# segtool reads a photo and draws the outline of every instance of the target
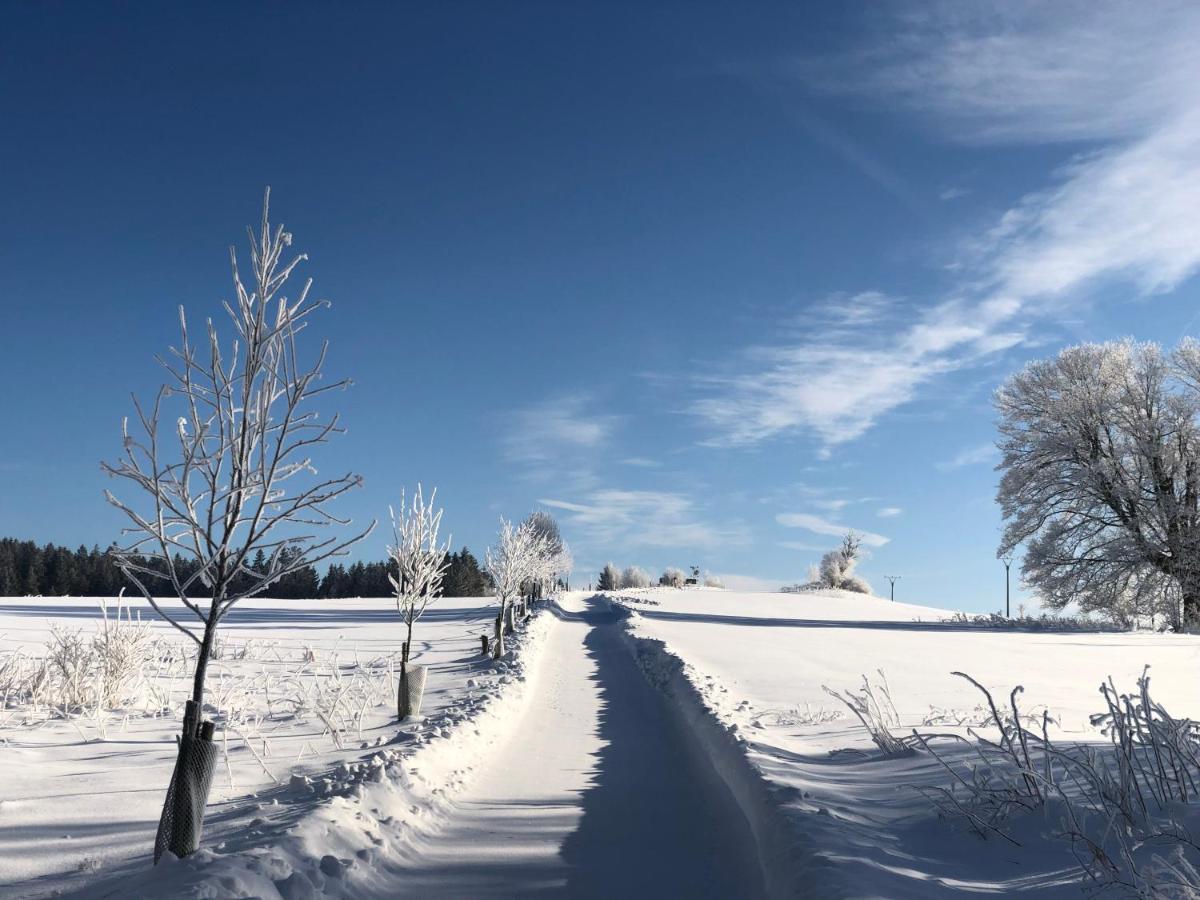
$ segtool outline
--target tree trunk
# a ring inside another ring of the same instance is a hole
[[[405,719],[409,713],[406,708],[409,686],[409,676],[408,667],[412,635],[412,622],[407,622],[407,639],[402,644],[402,662],[397,697],[397,715],[399,719]]]
[[[1182,604],[1182,621],[1184,630],[1190,632],[1200,632],[1200,585],[1185,585],[1183,589]]]
[[[197,704],[198,716],[203,712],[203,699],[205,691],[205,683],[207,667],[211,654],[216,632],[216,623],[210,620],[206,625],[203,640],[199,648],[194,676],[192,700]]]
[[[501,612],[497,617],[495,621],[495,637],[493,642],[494,650],[494,658],[498,659],[502,657],[505,651],[504,644],[504,638],[503,619],[504,613],[502,608]]]

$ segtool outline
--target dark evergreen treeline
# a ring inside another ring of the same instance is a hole
[[[75,550],[50,544],[40,546],[33,542],[4,537],[0,542],[0,596],[114,596],[124,587],[128,595],[137,593],[106,552],[94,545],[90,550],[84,545]],[[387,576],[388,562],[357,562],[350,565],[332,564],[323,577],[311,566],[305,567],[275,582],[261,596],[286,599],[362,597],[383,597],[393,593]],[[449,567],[443,582],[443,596],[483,596],[490,587],[490,582],[472,553],[465,547],[449,556]],[[196,563],[177,557],[176,568],[185,577],[194,570]],[[257,572],[265,570],[266,560],[261,551],[252,563]]]

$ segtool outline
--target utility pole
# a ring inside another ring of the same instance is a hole
[[[1005,610],[1006,618],[1011,618],[1010,595],[1010,567],[1014,559],[1013,553],[1011,551],[1000,557],[1005,567],[1006,595],[1006,603]]]
[[[902,577],[898,575],[883,575],[890,582],[890,598],[893,603],[895,599],[894,590],[895,582]]]

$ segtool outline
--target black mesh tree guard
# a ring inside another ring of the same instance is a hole
[[[155,840],[154,861],[156,865],[164,852],[169,850],[178,857],[187,856],[198,848],[202,832],[205,810],[217,759],[217,745],[212,739],[214,727],[211,721],[201,721],[199,705],[194,701],[188,700],[186,708],[176,765],[168,789]]]

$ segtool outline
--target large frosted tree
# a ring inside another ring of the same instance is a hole
[[[1032,362],[998,389],[995,402],[1000,416],[1001,480],[998,495],[1006,525],[999,552],[1002,556],[1024,543],[1023,577],[1052,608],[1075,602],[1085,611],[1102,611],[1120,620],[1163,611],[1177,624],[1200,628],[1200,347],[1189,339],[1168,354],[1154,344],[1126,341],[1071,346],[1050,359]]]

